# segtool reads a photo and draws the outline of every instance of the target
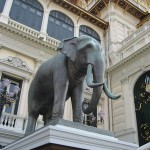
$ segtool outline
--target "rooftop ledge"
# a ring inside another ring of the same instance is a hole
[[[73,4],[66,0],[51,0],[51,1],[60,6],[64,8],[65,9],[66,9],[72,13],[73,13],[78,16],[89,22],[98,27],[105,30],[108,28],[109,23],[105,21],[100,18],[95,16],[89,12],[80,7]]]
[[[148,10],[147,12],[146,8],[132,0],[112,0],[110,1],[114,3],[129,13],[135,17],[139,19],[143,19],[143,17],[144,17],[148,14]],[[109,2],[109,0],[98,0],[89,10],[92,14],[97,15],[98,13],[98,11],[100,11],[104,8],[108,6]]]
[[[0,22],[0,27],[13,32],[19,34],[19,35],[34,41],[35,42],[36,42],[42,45],[50,48],[51,49],[56,51],[58,46],[60,42],[60,41],[51,37],[47,35],[44,36],[46,37],[41,37],[41,32],[40,32],[29,27],[22,24],[11,19],[9,19],[8,22],[8,24],[7,24]]]

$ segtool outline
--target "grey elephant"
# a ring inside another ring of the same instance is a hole
[[[43,63],[39,68],[30,86],[28,97],[28,111],[29,115],[26,133],[27,135],[35,130],[36,121],[39,115],[39,114],[43,115],[44,125],[47,125],[52,119],[61,118],[63,117],[65,101],[71,98],[72,105],[73,111],[73,122],[83,122],[83,113],[88,114],[95,110],[100,99],[102,90],[103,90],[109,98],[113,99],[117,99],[121,96],[116,96],[112,95],[108,89],[104,80],[105,61],[102,50],[101,44],[91,37],[83,35],[83,36],[71,38],[72,39],[67,39],[61,42],[58,47],[59,53],[54,57]],[[88,86],[93,88],[92,98],[88,107],[86,108],[82,107],[84,90],[84,81],[86,75],[86,82]]]

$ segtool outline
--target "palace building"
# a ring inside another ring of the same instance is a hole
[[[0,76],[1,80],[9,79],[11,82],[7,89],[8,93],[16,84],[20,89],[17,100],[9,105],[10,107],[4,106],[0,123],[0,143],[1,147],[5,146],[14,141],[24,136],[28,117],[27,105],[28,95],[28,90],[31,82],[39,66],[45,61],[58,53],[57,48],[61,40],[82,35],[87,35],[96,39],[102,46],[106,64],[105,79],[109,88],[113,94],[122,96],[117,100],[111,100],[103,93],[96,111],[91,114],[84,116],[84,124],[107,130],[113,131],[115,135],[119,140],[138,144],[140,146],[150,142],[150,5],[148,0],[146,4],[141,0],[0,0]],[[64,119],[68,120],[72,120],[72,109],[71,102],[69,99],[65,105]],[[85,87],[85,104],[88,105],[92,91],[89,87]],[[38,129],[43,126],[42,116],[39,116],[36,128]]]

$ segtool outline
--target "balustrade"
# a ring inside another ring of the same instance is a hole
[[[1,118],[0,121],[0,125],[6,127],[16,128],[15,127],[17,116],[16,115],[12,115],[10,114],[4,113]]]
[[[120,59],[118,61],[122,60],[130,55],[135,52],[142,48],[142,47],[150,42],[149,35],[150,37],[150,20],[149,22],[134,32],[129,36],[121,42],[120,43],[119,50],[118,48],[118,53],[120,57]]]
[[[26,129],[27,121],[27,117],[25,117],[14,115],[7,113],[3,113],[1,118],[0,121],[0,128],[9,129],[7,130],[12,130],[22,133],[24,133]],[[43,127],[43,121],[40,119],[38,119],[36,127],[36,129],[38,129],[42,127]]]
[[[134,32],[132,34],[126,38],[121,42],[120,41],[121,47],[125,46],[128,42],[130,42],[134,39],[138,37],[136,36],[141,36],[142,34],[147,32],[148,30],[149,32],[150,26],[150,20],[149,22]]]

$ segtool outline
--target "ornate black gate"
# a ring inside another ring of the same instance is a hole
[[[134,94],[135,106],[137,122],[138,131],[139,141],[139,145],[141,146],[149,142],[150,142],[150,71],[148,72],[147,72],[140,77],[135,85],[134,90]]]

